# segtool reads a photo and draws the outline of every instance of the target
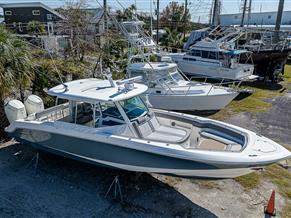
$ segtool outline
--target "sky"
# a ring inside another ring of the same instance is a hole
[[[193,21],[202,21],[207,22],[211,5],[212,0],[188,0],[189,8]],[[153,12],[156,7],[156,0],[107,0],[110,7],[114,9],[122,9],[122,6],[126,7],[132,4],[136,4],[138,11],[150,12],[151,5],[150,2],[153,2],[152,7]],[[252,0],[252,12],[259,12],[276,11],[278,7],[279,0]],[[242,4],[242,0],[222,0],[222,14],[238,13]],[[39,1],[53,8],[59,7],[65,4],[66,2],[75,0],[0,0],[0,4],[3,3],[33,2]],[[89,7],[99,7],[103,2],[103,0],[87,0]],[[160,0],[160,11],[162,11],[170,1],[168,0]],[[291,0],[285,0],[284,10],[288,10],[291,11]],[[184,0],[175,0],[176,2],[183,3],[186,1]]]

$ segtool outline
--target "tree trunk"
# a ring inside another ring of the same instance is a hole
[[[24,91],[24,90],[21,84],[20,83],[19,88],[20,98],[23,103],[25,98]]]
[[[4,109],[4,102],[1,98],[0,100],[0,141],[4,140],[8,138],[8,136],[4,130],[9,124],[9,122],[6,116]]]

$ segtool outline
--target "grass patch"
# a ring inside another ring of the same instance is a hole
[[[212,189],[217,189],[221,190],[222,188],[217,182],[209,180],[200,180],[202,181],[198,181],[197,183],[201,188]]]
[[[285,197],[291,200],[291,173],[287,170],[276,164],[274,164],[272,165],[267,167],[265,171],[263,173],[263,177],[268,178],[272,183],[276,184],[279,189],[280,194]]]
[[[269,90],[256,88],[252,87],[245,86],[241,88],[245,88],[253,90],[253,94],[241,100],[236,101],[232,101],[228,106],[217,113],[211,116],[211,118],[219,120],[223,120],[226,118],[238,113],[243,112],[262,112],[267,110],[271,108],[272,104],[265,101],[267,99],[272,98],[283,95],[279,90],[273,91],[275,90]]]
[[[291,152],[291,145],[285,144],[281,144],[283,143],[277,142],[284,147]]]
[[[291,201],[288,201],[288,199],[282,211],[282,217],[284,218],[288,218],[289,217],[290,218],[291,214]]]
[[[291,65],[290,64],[286,64],[285,67],[284,73],[283,77],[285,82],[290,83],[291,83]]]
[[[261,177],[259,173],[257,172],[252,172],[252,173],[242,176],[234,178],[234,180],[240,184],[246,190],[250,190],[255,188],[258,187],[261,182]]]
[[[176,186],[175,185],[182,181],[182,179],[178,177],[171,176],[167,176],[165,177],[165,181],[168,185],[172,186]]]
[[[239,101],[233,101],[230,105],[231,110],[235,112],[241,112],[245,111],[250,112],[259,112],[264,111],[272,106],[272,105],[264,100],[282,95],[279,91],[264,90],[262,89],[254,88],[250,88],[254,91],[253,94],[246,98]]]
[[[284,207],[281,213],[282,217],[290,217],[291,213],[291,173],[287,170],[276,164],[274,164],[268,167],[267,167],[263,174],[263,177],[266,178],[276,185],[278,188],[279,193],[286,198],[285,206]]]
[[[243,112],[262,112],[267,110],[271,108],[272,104],[265,101],[267,99],[276,97],[281,96],[284,94],[281,90],[272,90],[264,89],[264,87],[261,89],[258,87],[263,85],[258,85],[257,87],[245,86],[240,87],[242,88],[249,89],[253,91],[253,94],[241,100],[236,101],[232,101],[227,107],[215,114],[211,116],[211,118],[219,120],[223,120],[238,113]],[[282,84],[283,86],[291,84],[291,64],[286,64],[283,79],[284,77],[284,81]]]

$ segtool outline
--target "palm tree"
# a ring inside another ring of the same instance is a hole
[[[20,39],[12,34],[4,27],[0,25],[0,91],[0,139],[6,137],[4,129],[8,124],[8,122],[4,112],[4,100],[14,91],[19,90],[22,101],[24,97],[24,92],[25,88],[29,85],[32,77],[32,65],[31,58],[28,47],[25,42]]]
[[[169,28],[165,28],[166,32],[166,34],[162,39],[162,43],[161,41],[162,46],[164,46],[172,48],[173,52],[175,52],[178,50],[176,49],[182,48],[183,44],[183,39],[182,34],[181,34],[174,30],[172,30]]]
[[[37,38],[40,35],[45,33],[46,32],[45,29],[45,25],[39,21],[30,21],[27,26],[27,29],[28,33],[35,35]]]
[[[135,5],[133,3],[132,5],[122,11],[121,10],[117,10],[117,15],[116,17],[118,21],[122,21],[131,20],[133,19],[133,15],[135,14],[137,9]]]

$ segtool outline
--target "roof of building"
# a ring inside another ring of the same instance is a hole
[[[0,2],[0,7],[3,8],[16,8],[33,7],[40,7],[45,9],[53,14],[54,14],[62,19],[65,19],[65,17],[53,9],[44,4],[40,2],[25,2],[21,3],[3,3],[1,4]]]
[[[145,70],[149,71],[153,70],[153,69],[158,71],[159,70],[166,70],[170,68],[177,67],[176,63],[157,62],[146,63],[141,62],[143,63],[133,63],[128,65],[128,69],[130,70],[147,71]]]
[[[271,14],[272,13],[277,14],[277,11],[270,11],[268,12],[253,12],[251,13],[252,15],[257,14]],[[222,14],[219,16],[225,16],[238,15],[242,15],[242,13],[231,13],[229,14]],[[291,11],[283,11],[283,15],[285,13],[291,13]]]
[[[71,81],[57,86],[52,88],[47,93],[52,96],[56,96],[63,99],[73,100],[77,101],[81,101],[94,104],[95,103],[101,101],[105,102],[112,101],[114,102],[124,100],[142,94],[149,88],[145,85],[134,83],[133,89],[125,89],[123,85],[118,86],[114,80],[115,87],[111,87],[109,80],[101,80],[93,78],[85,79]]]

